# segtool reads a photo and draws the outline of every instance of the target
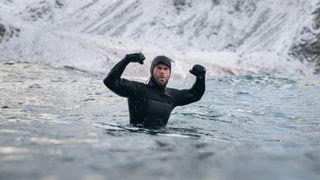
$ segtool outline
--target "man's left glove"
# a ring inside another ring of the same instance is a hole
[[[189,72],[194,75],[198,78],[202,79],[203,78],[205,77],[206,71],[205,67],[201,65],[197,64],[193,66],[193,67]]]

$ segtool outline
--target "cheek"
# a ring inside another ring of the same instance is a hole
[[[153,75],[154,77],[158,76],[159,73],[158,72],[155,68],[153,71]]]
[[[171,75],[170,71],[167,73],[167,76],[169,79]]]

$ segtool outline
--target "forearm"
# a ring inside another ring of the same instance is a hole
[[[200,77],[202,78],[197,77],[195,82],[191,89],[189,90],[193,95],[194,100],[196,101],[200,100],[203,95],[205,91],[205,77]]]

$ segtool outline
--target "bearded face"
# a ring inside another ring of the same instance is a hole
[[[168,82],[171,75],[171,73],[170,69],[167,65],[163,64],[159,64],[155,66],[153,70],[153,76],[157,84],[157,85],[162,87],[167,85]]]

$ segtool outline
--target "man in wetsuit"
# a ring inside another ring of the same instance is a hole
[[[206,71],[204,67],[200,65],[194,65],[190,72],[191,73],[196,76],[196,81],[193,86],[189,89],[180,90],[166,87],[171,74],[171,60],[165,56],[159,56],[155,57],[151,65],[150,71],[151,75],[149,82],[146,84],[134,81],[130,81],[121,77],[122,74],[127,65],[132,62],[137,62],[142,64],[145,58],[142,53],[134,53],[132,54],[128,54],[118,63],[113,67],[108,75],[104,80],[104,84],[111,90],[120,96],[128,98],[129,111],[130,115],[130,124],[137,126],[141,126],[149,128],[162,127],[166,125],[173,109],[177,106],[182,106],[200,100],[205,90],[205,75]]]

